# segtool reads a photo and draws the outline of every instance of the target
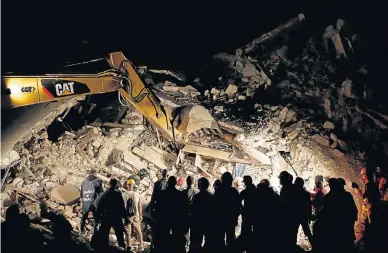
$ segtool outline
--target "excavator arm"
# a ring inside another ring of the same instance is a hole
[[[183,142],[187,142],[190,134],[204,128],[208,128],[213,129],[220,133],[222,133],[215,121],[207,110],[200,106],[189,106],[172,109],[161,105],[159,100],[154,94],[143,82],[133,66],[121,52],[110,53],[106,60],[111,68],[96,74],[49,74],[38,76],[33,75],[29,76],[17,76],[7,75],[2,78],[2,109],[7,108],[12,108],[46,102],[70,98],[76,96],[104,93],[118,91],[129,102],[156,128],[168,139]]]

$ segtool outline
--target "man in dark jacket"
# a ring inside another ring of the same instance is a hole
[[[109,187],[103,194],[100,199],[98,204],[96,213],[98,218],[101,222],[101,227],[100,229],[102,244],[104,246],[108,245],[109,239],[109,233],[112,226],[116,235],[119,246],[125,249],[126,247],[124,240],[124,226],[123,219],[128,219],[126,212],[125,205],[121,192],[117,190],[118,182],[116,179],[111,179],[109,183]],[[128,223],[129,221],[125,221]]]
[[[156,207],[156,203],[158,200],[162,192],[166,189],[167,185],[167,169],[163,169],[162,172],[161,179],[154,183],[153,193],[152,194],[150,204],[153,211],[153,213],[157,212]]]
[[[186,247],[189,245],[190,241],[190,232],[192,221],[192,213],[193,197],[198,193],[197,189],[193,186],[193,179],[191,176],[187,176],[186,181],[187,188],[184,191],[183,189],[183,193],[186,198],[188,206],[188,212],[186,224],[187,224],[186,233],[185,235],[186,239]]]
[[[165,252],[169,251],[176,252],[185,252],[185,237],[184,237],[187,217],[188,211],[188,204],[183,193],[176,189],[177,180],[175,176],[170,176],[168,180],[167,187],[165,191],[161,192],[160,196],[156,203],[156,207],[158,211],[158,232],[157,239],[158,238],[158,243],[162,243],[161,252]]]
[[[221,221],[219,225],[221,230],[220,232],[224,235],[226,234],[226,241],[228,247],[234,244],[236,238],[235,233],[235,228],[237,225],[238,219],[241,209],[241,203],[239,194],[237,190],[232,187],[233,178],[230,172],[225,172],[221,178],[222,183],[220,188],[215,192],[215,200],[217,203],[217,208],[219,211]]]
[[[85,178],[81,184],[81,191],[80,191],[82,207],[82,215],[80,229],[82,234],[83,230],[84,232],[85,224],[86,220],[88,217],[89,212],[92,212],[95,219],[95,211],[96,209],[94,203],[95,200],[98,196],[103,190],[102,185],[102,181],[98,178],[96,176],[96,171],[92,169],[87,177]],[[96,225],[96,220],[94,224]]]
[[[213,226],[212,227],[213,217],[213,204],[214,206],[213,195],[208,191],[209,181],[203,177],[198,180],[198,187],[200,192],[193,197],[192,212],[192,224],[191,241],[190,248],[192,252],[196,252],[200,251],[202,242],[205,236],[205,248],[210,249],[222,251],[220,248],[216,249],[214,247],[214,237],[212,232]]]
[[[244,181],[245,188],[240,194],[241,200],[244,203],[242,211],[242,234],[251,234],[253,230],[254,220],[255,215],[256,211],[256,188],[251,177],[249,176],[244,176],[243,179],[243,183]]]

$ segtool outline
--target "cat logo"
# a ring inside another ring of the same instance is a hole
[[[70,95],[74,94],[74,82],[68,82],[66,83],[59,83],[55,84],[55,89],[57,96],[63,96]]]

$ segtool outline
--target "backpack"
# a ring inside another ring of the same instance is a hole
[[[131,217],[135,216],[137,212],[137,208],[134,200],[131,196],[127,201],[126,206],[127,215],[130,217]]]

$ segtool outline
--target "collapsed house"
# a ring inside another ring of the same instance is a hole
[[[247,45],[236,50],[235,54],[220,53],[213,57],[212,62],[222,69],[212,83],[202,83],[207,78],[197,77],[190,83],[172,71],[157,70],[142,66],[137,71],[159,99],[162,105],[173,107],[202,105],[208,110],[217,122],[221,132],[206,130],[192,132],[190,143],[176,143],[163,137],[156,129],[149,126],[142,115],[131,106],[114,101],[103,109],[101,114],[113,114],[116,120],[106,121],[102,116],[78,129],[71,129],[66,121],[68,114],[80,114],[89,108],[89,113],[96,107],[84,100],[71,99],[46,116],[17,142],[4,164],[3,191],[1,195],[2,206],[6,207],[17,201],[38,227],[46,231],[50,226],[48,221],[41,217],[42,204],[51,211],[64,214],[77,232],[81,218],[79,198],[79,186],[91,168],[96,169],[100,178],[106,182],[112,177],[123,181],[143,168],[147,168],[149,174],[138,187],[144,206],[150,201],[153,185],[162,169],[168,169],[169,173],[183,179],[190,174],[193,178],[207,177],[211,183],[228,170],[235,178],[235,187],[242,189],[241,176],[250,175],[256,185],[263,178],[269,179],[275,190],[279,190],[278,176],[281,171],[286,170],[295,176],[303,177],[307,190],[312,190],[316,180],[326,181],[331,177],[342,177],[348,182],[358,181],[358,169],[366,163],[365,150],[357,148],[348,133],[359,133],[359,138],[368,139],[372,134],[377,141],[381,131],[387,129],[388,116],[369,108],[359,101],[368,101],[368,93],[361,100],[350,76],[338,75],[340,63],[330,60],[330,41],[334,46],[336,58],[343,59],[358,52],[347,37],[341,37],[342,20],[335,28],[327,28],[321,40],[310,38],[306,41],[306,46],[298,56],[292,58],[288,56],[290,50],[283,38],[289,29],[295,29],[305,19],[302,14],[278,28],[256,39]],[[63,125],[65,130],[54,140],[47,131],[53,123]],[[322,42],[329,53],[324,53],[319,48]],[[306,241],[301,234],[299,242],[306,245]],[[364,65],[358,72],[366,74]],[[93,227],[88,223],[89,237]],[[201,114],[201,110],[191,112]]]

